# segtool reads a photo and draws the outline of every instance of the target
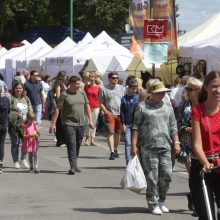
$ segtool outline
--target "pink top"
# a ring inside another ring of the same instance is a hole
[[[84,88],[86,94],[89,101],[90,108],[94,109],[95,108],[99,108],[99,99],[100,87],[96,85],[94,86],[88,85],[87,84]]]
[[[35,120],[31,125],[23,124],[22,126],[24,134],[29,135],[28,137],[24,137],[23,142],[22,148],[22,152],[36,152],[38,149],[38,137],[32,137],[33,134],[37,134],[38,129],[37,128],[37,124]]]
[[[206,112],[205,111],[205,107],[202,103],[201,105],[195,105],[192,110],[192,119],[199,122],[200,124],[203,149],[206,155],[220,153],[220,111],[219,111],[215,114],[211,116],[209,115],[207,115],[209,122],[211,131],[211,135],[213,150],[211,149],[210,144],[209,131],[206,120],[205,119]]]

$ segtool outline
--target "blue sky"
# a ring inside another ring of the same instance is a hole
[[[220,13],[220,0],[176,0],[176,2],[179,6],[179,9],[180,15],[177,19],[177,24],[179,24],[180,29],[188,31],[190,31],[196,27],[203,23],[209,19],[214,15],[217,13]]]

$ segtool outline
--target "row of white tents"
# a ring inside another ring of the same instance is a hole
[[[207,73],[213,70],[220,70],[220,30],[218,27],[220,23],[220,13],[219,13],[215,15],[211,18],[211,19],[207,21],[190,32],[189,32],[182,36],[178,38],[179,46],[179,56],[182,57],[191,58],[194,64],[199,60],[205,60],[206,62],[207,69]]]
[[[121,78],[126,79],[127,77],[126,69],[133,59],[133,55],[129,51],[129,50],[119,44],[114,40],[104,31],[95,38],[92,37],[90,33],[87,33],[85,37],[79,42],[77,44],[68,37],[62,42],[54,48],[51,48],[41,37],[31,44],[25,40],[21,42],[25,45],[15,48],[13,48],[7,51],[5,48],[0,49],[0,71],[10,89],[12,80],[17,71],[21,71],[25,69],[31,70],[34,69],[45,74],[49,74],[53,77],[61,70],[65,71],[70,75],[78,75],[87,60],[87,64],[94,63],[94,66],[92,70],[97,70],[103,74],[104,81],[107,81],[106,74],[111,71],[118,71]]]

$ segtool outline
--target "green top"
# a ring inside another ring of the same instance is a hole
[[[89,103],[86,95],[84,91],[81,91],[71,92],[68,90],[67,90],[63,93],[62,93],[58,101],[58,106],[62,111],[62,116],[63,124],[66,125],[81,126],[85,125],[87,120],[85,114],[85,108],[88,103]]]
[[[175,117],[172,106],[162,102],[163,103],[155,104],[147,102],[140,102],[134,112],[133,130],[138,130],[139,134],[137,145],[138,147],[148,149],[162,149],[171,150],[171,146],[173,145],[171,137],[178,133],[177,127],[177,123]]]

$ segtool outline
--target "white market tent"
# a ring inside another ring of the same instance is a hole
[[[61,57],[67,57],[72,56],[78,51],[83,50],[84,46],[86,48],[87,45],[91,43],[94,39],[90,33],[87,33],[84,38],[80,41],[74,46],[73,47],[69,47],[68,50],[65,51],[58,56]]]
[[[191,31],[183,35],[178,38],[178,42],[179,46],[190,43],[194,43],[202,41],[215,35],[219,33],[220,29],[216,27],[219,27],[220,19],[220,13],[219,13],[215,15],[210,19],[204,23],[197,27]]]
[[[12,48],[5,53],[0,56],[0,71],[3,75],[4,78],[7,84],[7,79],[8,79],[11,77],[6,75],[5,66],[5,60],[15,56],[23,52],[31,45],[28,41],[24,40],[20,43],[22,43],[25,45],[18,47]]]
[[[7,77],[7,82],[6,82],[9,88],[11,87],[12,80],[14,77],[17,71],[21,71],[26,68],[28,67],[28,63],[32,58],[38,54],[47,52],[53,49],[41,38],[39,38],[35,41],[23,51],[17,55],[11,57],[7,59],[5,59],[5,72]]]
[[[80,71],[83,66],[86,60],[76,59],[74,57],[75,52],[80,50],[84,47],[94,39],[90,33],[87,33],[84,38],[75,45],[70,45],[62,52],[56,55],[50,56],[50,54],[45,57],[45,71],[46,73],[51,75],[54,76],[61,70],[62,70],[66,71],[68,75],[76,74]]]
[[[192,58],[193,63],[195,63],[199,60],[206,60],[207,66],[207,72],[210,72],[212,70],[218,70],[220,69],[220,65],[219,61],[220,57],[220,31],[217,27],[220,22],[220,13],[219,13],[209,20],[203,24],[196,28],[190,32],[180,37],[179,38],[180,47],[179,50],[179,57],[187,57]]]
[[[76,44],[70,37],[66,37],[62,42],[52,49],[43,53],[43,50],[42,53],[37,53],[36,56],[32,57],[32,58],[29,63],[28,66],[29,69],[36,69],[38,70],[40,68],[42,72],[44,68],[45,70],[45,61],[46,57],[50,56],[55,57],[59,56],[62,52],[67,50],[68,48],[76,45]]]
[[[128,49],[122,46],[113,39],[104,31],[103,31],[85,48],[82,50],[76,53],[75,56],[77,58],[86,59],[90,59],[94,57],[105,56],[112,56],[112,57],[116,55],[131,55],[131,54]]]
[[[8,50],[6,48],[2,47],[0,49],[0,56],[7,52]]]
[[[133,58],[133,56],[124,56],[120,55],[118,56],[113,56],[113,57],[108,67],[107,68],[106,73],[104,73],[103,77],[102,75],[103,83],[106,84],[108,83],[108,73],[114,71],[116,71],[119,75],[119,79],[120,77],[123,81],[123,83],[124,85],[128,76],[127,72],[126,71],[127,68],[131,62]]]

